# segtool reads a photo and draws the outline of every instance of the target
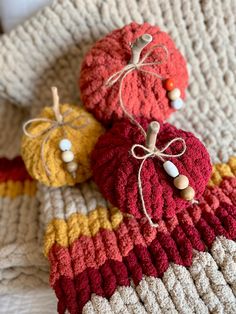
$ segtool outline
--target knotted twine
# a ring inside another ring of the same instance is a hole
[[[167,78],[160,75],[155,72],[143,69],[143,67],[148,66],[160,65],[167,61],[168,59],[169,54],[168,50],[165,45],[160,44],[158,45],[154,45],[144,56],[139,62],[134,64],[134,63],[127,64],[125,67],[111,75],[107,80],[105,84],[105,86],[111,87],[112,86],[119,81],[119,93],[118,91],[119,99],[119,103],[122,109],[125,114],[133,124],[137,125],[141,131],[144,135],[146,138],[146,133],[145,131],[138,121],[134,119],[134,117],[127,111],[122,97],[123,83],[125,78],[132,72],[136,70],[142,72],[142,73],[146,73],[156,77],[161,80],[165,80]],[[165,54],[164,58],[163,59],[159,61],[149,62],[145,62],[152,52],[158,48],[162,48]]]
[[[179,157],[183,155],[187,149],[186,144],[184,139],[180,137],[178,137],[169,141],[163,148],[159,149],[158,149],[155,144],[154,148],[149,148],[143,145],[139,144],[134,144],[131,149],[131,154],[134,158],[138,160],[142,160],[138,172],[138,187],[143,211],[148,221],[152,227],[158,227],[158,224],[153,222],[147,211],[145,204],[145,201],[143,196],[143,192],[141,175],[142,169],[146,160],[149,158],[153,158],[156,157],[160,159],[164,164],[165,160],[165,157],[176,158],[174,157]],[[182,149],[179,153],[175,154],[171,154],[165,153],[168,148],[174,143],[176,143],[177,142],[181,142],[182,144]],[[139,155],[134,151],[137,149],[142,149],[144,153],[143,155]],[[158,133],[160,129],[160,125],[158,122],[158,129],[157,133]]]
[[[138,63],[132,63],[128,64],[118,71],[111,75],[108,79],[105,84],[106,86],[110,87],[119,81],[119,89],[118,93],[119,97],[119,103],[124,113],[129,119],[133,123],[141,130],[146,140],[147,136],[146,132],[138,121],[127,111],[123,100],[122,93],[124,79],[132,72],[136,70],[145,73],[155,76],[161,80],[165,80],[167,78],[160,75],[155,72],[143,69],[143,67],[148,66],[160,65],[167,61],[169,54],[168,50],[165,45],[160,44],[158,45],[154,45],[144,56]],[[162,162],[166,162],[165,161],[164,157],[169,157],[173,158],[182,156],[185,152],[187,147],[184,139],[180,137],[171,140],[166,144],[164,148],[160,149],[159,150],[156,146],[151,149],[144,146],[140,144],[134,144],[131,149],[131,155],[138,160],[142,160],[138,172],[138,187],[143,211],[149,223],[153,227],[158,227],[158,224],[153,222],[147,211],[143,194],[141,174],[144,163],[149,158],[158,157]],[[158,48],[162,48],[165,53],[165,56],[163,60],[151,62],[145,62],[152,52]],[[168,154],[164,152],[173,144],[177,142],[181,142],[183,146],[182,150],[177,154]],[[136,148],[140,148],[144,151],[144,155],[140,156],[135,153]],[[160,130],[160,124],[159,127]]]
[[[67,126],[75,130],[79,130],[84,128],[89,124],[87,122],[79,126],[73,124],[73,122],[85,117],[84,115],[80,115],[68,121],[65,121],[66,116],[67,116],[74,110],[70,109],[62,113],[60,112],[59,99],[57,92],[57,88],[52,86],[53,102],[53,107],[52,107],[55,119],[43,118],[35,118],[31,119],[24,123],[23,127],[23,131],[25,135],[32,139],[38,138],[42,136],[43,138],[40,149],[40,156],[42,163],[43,167],[48,178],[49,178],[51,174],[44,156],[45,154],[45,146],[48,141],[51,137],[53,133],[56,129],[61,128],[63,136],[65,136],[65,131],[64,127]],[[49,123],[49,126],[42,131],[35,134],[30,133],[26,128],[33,123]]]

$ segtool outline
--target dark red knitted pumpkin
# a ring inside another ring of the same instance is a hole
[[[173,41],[166,32],[161,31],[159,27],[151,25],[147,23],[141,25],[133,23],[113,32],[97,42],[87,54],[82,65],[79,83],[82,101],[88,110],[94,114],[96,118],[106,124],[108,124],[125,116],[120,106],[118,95],[120,81],[116,82],[112,87],[104,86],[111,75],[120,70],[129,63],[131,56],[131,49],[130,44],[134,42],[137,38],[146,33],[152,35],[153,39],[142,51],[141,58],[155,45],[164,45],[168,51],[168,60],[160,65],[145,66],[141,69],[154,72],[164,77],[173,79],[174,86],[180,90],[181,94],[181,98],[185,98],[185,91],[188,81],[188,77],[185,59],[175,45]],[[122,95],[127,111],[135,117],[145,117],[154,120],[164,120],[175,110],[171,107],[163,81],[155,76],[135,70],[132,73],[128,74],[123,83]],[[150,62],[159,61],[164,59],[164,53],[163,49],[158,48],[153,50],[145,62]]]
[[[133,215],[137,218],[143,217],[143,212],[138,187],[137,175],[141,161],[134,158],[130,153],[131,149],[134,144],[140,144],[145,145],[145,139],[139,128],[127,120],[123,120],[114,124],[112,128],[99,138],[92,155],[92,168],[95,181],[106,198],[115,206],[119,208],[123,211]],[[146,159],[142,171],[142,178],[143,194],[148,214],[156,222],[162,218],[170,218],[191,204],[187,201],[181,199],[179,192],[174,186],[172,180],[163,169],[163,164],[157,157]],[[184,139],[187,147],[186,152],[181,157],[175,158],[166,158],[176,165],[180,173],[187,176],[190,184],[195,189],[195,199],[198,200],[204,191],[209,179],[212,169],[208,152],[204,146],[192,133],[183,131],[176,128],[168,123],[161,124],[156,143],[156,147],[161,149],[173,138],[180,137]],[[169,154],[176,154],[181,150],[181,143],[174,143],[165,151]],[[146,130],[150,121],[143,118],[140,123]]]

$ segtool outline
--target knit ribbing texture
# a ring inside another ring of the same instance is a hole
[[[0,253],[1,257],[0,268],[0,294],[12,293],[18,291],[22,291],[27,288],[37,286],[42,288],[47,286],[47,275],[48,267],[41,251],[35,248],[41,247],[43,235],[43,227],[38,224],[39,218],[39,203],[36,197],[37,187],[36,182],[31,179],[25,168],[21,158],[17,157],[12,160],[4,158],[0,158]]]
[[[134,144],[138,144],[145,145],[145,138],[136,125],[132,124],[127,120],[114,123],[112,128],[100,137],[92,153],[92,167],[94,179],[104,196],[115,206],[123,211],[133,215],[137,218],[145,217],[144,216],[138,189],[138,172],[141,161],[134,158],[131,154],[131,149]],[[145,205],[149,216],[156,220],[163,218],[170,218],[185,207],[189,206],[189,202],[182,199],[179,192],[173,185],[173,179],[168,176],[163,167],[163,162],[155,156],[145,161],[141,174],[143,197],[145,201]],[[186,151],[180,158],[166,158],[174,163],[178,169],[180,173],[188,177],[190,184],[195,190],[195,197],[198,201],[204,191],[210,176],[212,167],[211,167],[209,155],[205,147],[192,133],[183,131],[167,123],[161,124],[156,143],[157,148],[161,149],[171,140],[178,137],[184,139],[187,147]],[[175,142],[166,151],[167,154],[178,154],[182,148],[182,144]],[[150,121],[143,119],[140,122],[143,128],[146,130]],[[137,154],[142,156],[144,153],[140,150]]]
[[[158,28],[147,23],[140,25],[133,23],[115,31],[96,42],[83,61],[79,82],[82,100],[89,111],[91,111],[98,119],[107,124],[112,121],[119,119],[125,116],[120,106],[119,93],[119,87],[120,81],[110,87],[106,85],[108,78],[128,64],[131,58],[131,44],[140,36],[146,33],[152,35],[153,41],[142,51],[141,58],[156,45],[164,46],[168,53],[166,61],[166,55],[161,47],[155,48],[144,63],[159,62],[161,64],[142,67],[142,70],[156,73],[165,79],[172,78],[175,83],[175,87],[180,89],[182,98],[184,98],[188,80],[186,62],[170,37]],[[165,120],[173,111],[165,89],[162,80],[149,73],[135,70],[124,79],[122,91],[122,97],[126,110],[135,117],[144,117],[157,120]]]
[[[123,214],[118,208],[108,206],[101,196],[96,186],[91,182],[80,184],[79,188],[47,189],[42,186],[40,200],[48,222],[45,239],[45,253],[48,257],[51,267],[50,282],[56,293],[59,300],[58,307],[59,313],[64,313],[66,308],[71,313],[119,313],[123,312],[130,313],[135,310],[144,313],[161,312],[182,313],[205,313],[217,311],[233,313],[236,304],[235,295],[235,278],[231,269],[235,266],[234,257],[236,253],[236,246],[234,240],[236,236],[236,205],[235,201],[236,183],[235,158],[231,158],[227,164],[215,165],[212,178],[201,199],[200,203],[189,207],[169,219],[160,220],[159,228],[152,228],[147,221]],[[81,204],[82,212],[76,204],[77,200]],[[49,216],[48,208],[53,215]],[[220,177],[220,181],[215,178]]]
[[[235,174],[235,163],[230,156],[236,156],[236,120],[235,99],[236,95],[235,32],[236,18],[234,1],[158,0],[144,0],[140,1],[126,0],[55,0],[52,6],[46,8],[10,34],[0,37],[0,148],[1,156],[13,157],[19,154],[19,144],[22,132],[22,122],[36,115],[46,104],[51,104],[50,86],[58,86],[63,103],[78,103],[77,79],[82,60],[95,41],[105,36],[112,31],[134,21],[140,24],[146,22],[159,27],[169,34],[188,62],[189,84],[186,94],[186,107],[171,116],[170,120],[175,126],[194,133],[206,145],[212,160],[216,164],[210,184],[226,186],[224,194],[214,194],[213,200],[217,203],[219,199],[235,199],[235,186],[232,179]],[[236,275],[235,269],[236,251],[235,242],[218,235],[208,252],[195,252],[192,267],[177,265],[172,269],[167,270],[163,278],[144,277],[137,286],[118,286],[110,299],[94,294],[83,308],[83,313],[156,313],[231,313],[235,313]],[[24,194],[15,199],[3,197],[0,205],[1,219],[1,255],[9,249],[8,243],[19,249],[9,250],[10,258],[1,260],[1,267],[6,268],[0,282],[0,290],[5,293],[10,291],[17,286],[22,290],[23,285],[33,289],[47,283],[46,261],[42,259],[41,248],[38,244],[38,236],[42,231],[42,225],[54,217],[60,216],[66,217],[74,211],[91,209],[95,198],[91,193],[86,193],[86,200],[80,196],[78,203],[72,196],[82,192],[77,189],[57,189],[57,194],[47,192],[47,206],[45,210],[42,196],[36,205],[34,196],[30,201]],[[40,186],[37,195],[41,195],[42,187]],[[29,247],[28,238],[34,239]],[[55,202],[61,194],[62,200]],[[195,214],[200,216],[200,212],[196,210]],[[13,224],[15,232],[11,232]],[[31,230],[29,238],[27,230]],[[224,181],[228,176],[231,180]],[[64,266],[59,271],[63,272]]]
[[[100,123],[96,121],[92,115],[82,108],[77,106],[65,104],[60,106],[61,109],[61,113],[65,115],[64,122],[68,124],[61,127],[59,126],[50,133],[50,127],[52,127],[52,124],[48,122],[32,122],[27,131],[31,135],[36,137],[34,138],[24,135],[22,139],[21,149],[21,153],[28,171],[33,178],[47,185],[54,186],[73,185],[78,182],[86,181],[92,175],[90,163],[90,154],[99,136],[103,133],[103,129]],[[74,161],[79,165],[74,178],[67,170],[66,165],[61,156],[63,154],[59,148],[59,143],[64,138],[70,140],[72,145],[72,151],[74,155]],[[55,119],[53,111],[51,107],[45,107],[41,113],[40,118],[53,120]],[[44,145],[43,142],[48,133],[50,135]],[[45,171],[47,166],[49,174]],[[49,129],[49,132],[44,131]]]

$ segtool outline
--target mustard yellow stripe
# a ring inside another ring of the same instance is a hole
[[[113,208],[109,209],[102,207],[98,207],[87,215],[82,214],[78,213],[73,214],[69,217],[67,221],[60,219],[54,219],[48,224],[44,240],[44,252],[47,256],[52,245],[56,243],[64,247],[66,247],[72,243],[81,236],[93,236],[97,234],[100,229],[112,230],[117,228],[122,221],[123,217],[122,213],[117,208]]]
[[[220,163],[213,165],[213,168],[211,178],[208,184],[208,186],[216,186],[220,185],[220,184],[225,177],[235,177],[236,175],[236,157],[231,157],[227,163]]]
[[[123,214],[119,209],[115,208],[108,209],[102,207],[98,207],[87,215],[76,213],[72,214],[67,220],[59,219],[54,219],[49,223],[47,227],[45,236],[44,247],[45,255],[48,255],[48,253],[53,244],[56,243],[64,247],[66,247],[83,235],[86,236],[93,236],[97,234],[100,229],[112,230],[117,228],[123,219]],[[213,165],[213,169],[211,177],[208,186],[218,186],[225,177],[236,177],[236,157],[231,157],[227,163],[221,163]]]
[[[8,180],[10,181],[2,182],[0,184],[0,197],[5,197],[14,198],[21,195],[35,196],[36,192],[36,181],[26,180],[22,182],[20,181],[16,181]]]

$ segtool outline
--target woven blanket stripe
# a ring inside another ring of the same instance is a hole
[[[0,198],[6,198],[13,199],[19,196],[24,196],[34,197],[36,193],[36,184],[31,178],[28,174],[25,168],[22,159],[19,157],[17,157],[12,160],[5,158],[0,158]]]
[[[0,293],[10,293],[18,289],[22,290],[27,285],[32,286],[32,281],[39,287],[46,284],[48,280],[47,270],[47,262],[40,251],[36,249],[39,245],[40,238],[42,231],[38,225],[39,218],[38,213],[39,204],[36,198],[37,187],[36,182],[31,179],[27,173],[20,157],[17,157],[11,160],[4,158],[0,158],[0,249],[0,254],[1,258],[0,267]]]
[[[46,198],[44,205],[44,210],[46,217],[49,211],[54,213],[45,218],[48,222],[52,219],[48,224],[45,239],[45,254],[47,255],[53,243],[57,243],[63,246],[68,246],[81,235],[88,236],[94,236],[100,229],[109,230],[115,229],[123,221],[124,215],[118,209],[114,208],[108,209],[106,204],[93,182],[89,182],[80,185],[80,189],[69,188],[55,189],[51,189],[50,197]],[[164,231],[171,232],[183,219],[191,225],[199,219],[204,204],[209,203],[209,194],[212,196],[221,193],[221,200],[231,203],[227,197],[233,188],[229,185],[234,183],[234,178],[236,175],[236,157],[231,157],[228,163],[217,164],[213,166],[212,176],[209,182],[208,187],[203,197],[202,204],[191,207],[185,211],[169,220],[160,222],[159,230]],[[42,187],[42,194],[47,195],[47,188]],[[128,221],[136,221],[135,219],[129,218]],[[89,193],[89,189],[93,189],[93,193]],[[67,204],[64,203],[67,197]],[[189,210],[190,214],[186,214]],[[155,233],[155,229],[152,231]]]
[[[120,282],[116,280],[116,272],[119,268],[112,268],[112,262],[108,269],[104,268],[98,275],[89,268],[84,276],[69,278],[60,274],[60,278],[54,286],[55,291],[59,300],[58,307],[59,313],[63,313],[67,308],[71,314],[80,312],[87,313],[119,313],[126,309],[125,313],[132,313],[132,304],[134,309],[141,308],[144,301],[146,311],[142,313],[166,313],[169,311],[159,302],[166,289],[170,296],[166,301],[165,306],[169,308],[172,302],[175,309],[181,313],[208,313],[207,309],[212,313],[235,313],[235,269],[236,249],[235,242],[228,240],[223,237],[218,237],[213,244],[210,253],[194,253],[192,264],[189,268],[173,264],[170,264],[168,268],[161,278],[149,277],[144,275],[136,287],[132,281],[128,284],[113,286]],[[102,294],[91,293],[91,290],[98,291],[94,287],[97,281],[102,282]],[[147,286],[144,278],[149,278],[151,284]],[[113,282],[107,281],[108,277],[113,277]],[[108,295],[104,294],[108,289],[112,289]],[[148,308],[151,302],[152,309],[157,309],[152,311]],[[159,289],[160,284],[165,288]],[[162,312],[157,310],[161,306]],[[117,277],[119,276],[121,271],[119,271]],[[200,303],[204,301],[204,306]]]
[[[43,201],[43,207],[42,209],[44,217],[44,221],[46,225],[53,219],[68,219],[72,214],[77,213],[87,215],[96,208],[99,207],[107,208],[108,206],[107,202],[102,196],[94,182],[89,180],[89,181],[83,183],[74,188],[67,187],[57,188],[52,188],[39,184],[38,198]]]
[[[234,250],[233,258],[235,258],[235,242],[219,238],[215,242],[210,254],[208,253],[196,253],[194,257],[192,266],[188,268],[173,264],[170,265],[162,278],[157,278],[144,276],[140,282],[136,287],[131,282],[130,286],[117,287],[112,295],[109,299],[93,294],[90,299],[83,308],[82,312],[90,314],[93,313],[188,313],[234,313],[235,309],[235,282],[228,280],[232,273],[229,265],[232,265],[232,246]],[[64,305],[59,302],[59,309]],[[223,257],[224,262],[218,262]],[[214,259],[218,253],[218,258]]]
[[[14,240],[18,240],[18,246],[14,245],[15,249],[20,248],[20,244],[25,245],[27,241],[31,241],[35,238],[34,226],[28,224],[29,220],[27,217],[31,216],[32,219],[36,212],[37,204],[36,197],[36,184],[29,176],[20,157],[16,157],[12,161],[5,158],[0,158],[0,216],[5,219],[0,219],[0,243],[1,263],[0,268],[4,268],[8,266],[4,263],[4,258],[8,259],[10,254],[14,251],[11,245]],[[13,228],[17,221],[21,222],[21,228]],[[17,211],[18,206],[20,206],[21,211]],[[9,266],[10,259],[6,262]],[[11,228],[11,233],[9,233],[9,228]],[[27,212],[30,210],[30,214]],[[8,245],[8,248],[5,246]]]
[[[23,162],[21,158],[22,157],[16,157],[12,160],[5,158],[0,158],[0,183],[8,181],[13,181],[13,182],[17,181],[22,182],[26,180],[32,180],[26,170]]]
[[[83,214],[87,214],[92,211],[97,207],[107,207],[107,203],[102,196],[95,185],[92,181],[88,181],[78,186],[80,188],[68,188],[64,187],[59,189],[51,188],[41,185],[39,191],[41,191],[40,199],[44,199],[44,206],[43,211],[44,217],[44,221],[46,225],[53,219],[57,218],[60,219],[68,219],[72,214],[76,213]],[[236,157],[231,157],[227,163],[220,163],[213,165],[212,175],[209,182],[209,186],[219,185],[224,177],[232,177],[236,176]]]
[[[191,266],[193,262],[194,250],[209,250],[213,244],[218,234],[226,236],[224,237],[235,239],[236,235],[236,208],[231,205],[221,203],[219,209],[215,210],[215,215],[204,212],[198,222],[193,226],[187,224],[184,220],[181,224],[176,226],[171,233],[158,232],[154,237],[145,225],[138,228],[137,224],[127,222],[114,232],[107,232],[102,230],[93,238],[82,236],[73,243],[69,249],[56,244],[50,249],[49,259],[51,266],[51,276],[50,281],[56,292],[65,300],[70,297],[64,294],[74,291],[76,299],[80,301],[81,306],[85,305],[93,293],[110,299],[117,286],[130,286],[130,277],[136,286],[138,285],[144,275],[155,277],[162,277],[171,262],[185,266]],[[151,241],[151,237],[155,238]],[[147,238],[144,237],[148,234]]]
[[[159,0],[157,6],[155,0],[130,1],[124,0],[95,0],[91,1],[65,0],[58,0],[25,24],[0,39],[1,52],[0,65],[1,78],[0,83],[0,92],[1,98],[23,107],[29,106],[32,117],[43,105],[51,103],[51,97],[50,90],[44,87],[54,85],[60,87],[61,100],[69,100],[73,103],[78,101],[78,95],[75,78],[78,74],[84,55],[95,41],[113,30],[133,21],[140,23],[147,22],[158,26],[169,33],[176,44],[188,61],[188,68],[190,80],[186,99],[187,103],[185,108],[171,117],[171,121],[177,126],[197,134],[206,145],[214,162],[225,161],[236,152],[235,130],[236,117],[235,104],[236,88],[234,83],[236,78],[235,47],[235,24],[236,18],[234,1],[229,0],[219,1],[193,1],[179,0],[173,5],[172,1]],[[11,134],[17,130],[13,128],[9,131]]]
[[[188,229],[189,236],[193,237],[194,242],[195,238],[196,225],[200,233],[200,225],[203,223],[201,219],[217,223],[215,232],[220,231],[222,234],[227,235],[220,227],[215,217],[222,219],[227,213],[234,216],[234,207],[230,205],[232,196],[236,192],[232,190],[232,185],[236,185],[236,178],[224,179],[221,187],[208,188],[205,192],[204,197],[199,205],[192,206],[181,212],[171,219],[160,222],[158,230],[153,228],[144,220],[139,221],[132,217],[125,216],[116,208],[107,209],[100,207],[89,213],[88,216],[80,214],[72,214],[67,221],[60,219],[53,219],[47,228],[45,240],[45,253],[47,254],[51,247],[55,243],[63,247],[73,246],[75,242],[78,238],[82,238],[88,245],[90,241],[92,246],[95,239],[100,239],[101,235],[111,242],[109,245],[115,245],[116,241],[125,243],[124,248],[119,248],[123,256],[130,246],[132,247],[131,243],[137,245],[142,244],[149,245],[158,233],[169,234],[173,233],[175,229],[183,225],[183,228]],[[216,197],[220,197],[223,201],[216,200]],[[127,233],[132,229],[132,234]],[[114,233],[116,237],[113,239]],[[116,253],[114,251],[109,254]],[[229,230],[230,233],[234,231]]]
[[[74,206],[62,205],[65,196],[70,194],[72,203],[73,187],[65,190],[57,189],[58,193],[51,205],[54,209],[59,205],[61,213],[55,209],[53,218],[48,224],[45,237],[45,252],[48,256],[51,267],[50,281],[59,299],[58,307],[61,314],[67,307],[71,313],[81,312],[90,313],[116,313],[132,310],[121,306],[120,312],[112,302],[112,298],[116,299],[120,291],[125,294],[137,293],[146,280],[164,281],[165,276],[172,274],[177,282],[181,279],[174,277],[177,270],[184,282],[187,272],[192,281],[191,289],[186,288],[186,292],[182,292],[184,301],[173,301],[176,282],[169,292],[175,311],[199,312],[202,308],[198,303],[198,298],[190,297],[191,291],[197,288],[197,283],[204,279],[210,285],[208,293],[214,288],[211,298],[214,302],[214,307],[230,312],[236,306],[233,295],[236,273],[229,270],[236,266],[234,261],[235,243],[231,240],[236,238],[236,158],[232,157],[226,164],[218,164],[214,166],[210,182],[199,204],[190,207],[169,220],[161,221],[158,230],[150,227],[148,223],[143,220],[137,220],[130,216],[124,215],[116,208],[110,208],[101,204],[99,193],[94,185],[90,183],[80,185],[81,197],[89,199],[90,209],[81,213]],[[143,306],[141,295],[136,296],[137,301],[133,306],[146,313],[148,302]],[[220,256],[228,256],[226,261],[218,258],[218,262],[221,268],[221,273],[218,269],[217,258],[213,253],[218,247],[222,248]],[[47,200],[54,194],[55,189],[44,194],[46,212],[49,205]],[[206,300],[202,312],[211,311],[212,304]],[[205,298],[205,287],[201,287],[198,293],[201,297],[199,302]],[[229,292],[222,302],[222,290]],[[216,287],[221,290],[218,297],[215,291]],[[208,268],[215,264],[215,272]],[[220,278],[218,283],[214,283],[214,279]],[[165,285],[171,285],[172,281],[168,281]],[[97,200],[92,201],[95,194]],[[228,267],[222,267],[225,262]],[[152,301],[155,306],[157,301]],[[61,199],[59,201],[59,190]],[[183,285],[179,284],[182,290]]]

